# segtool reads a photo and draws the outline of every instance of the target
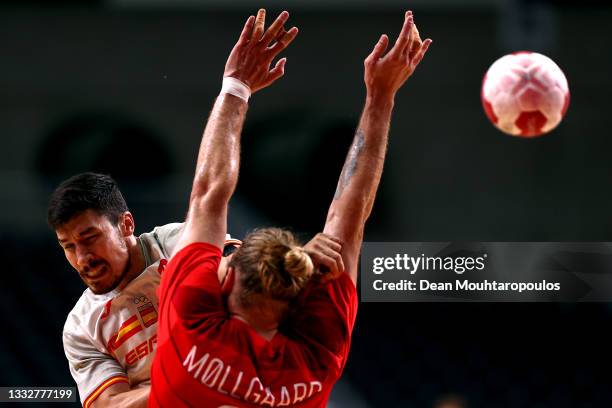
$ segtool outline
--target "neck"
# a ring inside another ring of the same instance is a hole
[[[127,245],[129,256],[128,264],[126,266],[126,271],[123,278],[118,286],[118,289],[123,289],[128,283],[141,274],[145,267],[146,266],[144,256],[140,245],[139,239],[132,235],[128,239],[126,243]]]
[[[270,341],[278,331],[278,324],[275,322],[260,322],[260,320],[255,318],[251,315],[245,313],[245,314],[239,312],[235,313],[230,313],[231,316],[246,323],[251,327],[262,337],[266,340]]]
[[[244,307],[240,302],[237,291],[233,290],[228,299],[228,308],[231,316],[243,321],[253,328],[257,333],[267,340],[270,341],[278,331],[278,327],[286,308],[285,302],[275,300],[266,298],[260,295],[251,295],[254,298],[249,307]]]

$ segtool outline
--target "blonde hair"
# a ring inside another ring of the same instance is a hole
[[[243,291],[240,297],[243,303],[249,303],[249,294],[260,294],[278,300],[291,300],[298,294],[307,283],[312,275],[314,267],[311,258],[304,250],[291,232],[278,228],[265,228],[255,230],[248,234],[230,262],[230,266],[239,269],[238,277]]]

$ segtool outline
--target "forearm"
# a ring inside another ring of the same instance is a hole
[[[356,255],[362,239],[364,225],[371,212],[383,169],[387,146],[389,127],[393,106],[393,96],[368,95],[360,121],[352,144],[342,170],[337,187],[336,192],[328,213],[324,232],[339,239],[343,242],[343,256],[347,269],[353,276],[353,271],[356,267]]]
[[[350,225],[363,224],[370,214],[378,186],[382,173],[387,146],[389,127],[393,105],[393,98],[375,99],[368,97],[353,141],[341,173],[333,201],[328,214],[327,225],[333,220],[335,224],[346,224],[345,228],[340,228],[338,232],[351,233]]]
[[[247,110],[247,102],[233,95],[221,94],[215,102],[206,126],[200,147],[186,221],[182,234],[174,250],[174,254],[192,242],[205,242],[222,247],[227,225],[226,221],[228,204],[237,182],[239,166],[240,142],[240,134]]]
[[[119,407],[130,408],[146,408],[150,391],[150,386],[143,386],[138,388],[130,389],[114,390],[110,389],[106,391],[95,400],[91,406],[93,408]]]
[[[228,201],[236,185],[238,176],[240,148],[240,135],[247,111],[247,103],[243,100],[230,94],[221,94],[216,100],[207,123],[199,150],[195,175],[192,188],[191,199],[199,198],[207,194],[219,196],[224,201]]]
[[[393,109],[394,101],[392,96],[374,96],[368,95],[355,137],[336,192],[336,198],[340,198],[343,193],[348,195],[345,203],[346,209],[350,214],[354,211],[358,213],[354,217],[360,224],[364,224],[371,212],[382,173],[386,154],[390,124]],[[350,189],[346,188],[353,183]]]

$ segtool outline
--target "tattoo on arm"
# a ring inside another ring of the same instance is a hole
[[[358,128],[356,132],[354,140],[349,152],[341,173],[336,191],[334,196],[334,200],[339,199],[345,189],[348,185],[355,172],[357,166],[357,162],[365,144],[364,133],[362,129]]]

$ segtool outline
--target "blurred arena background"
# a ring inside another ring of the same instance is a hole
[[[0,5],[0,255],[4,263],[0,297],[0,386],[73,386],[62,349],[61,333],[65,317],[84,288],[76,273],[70,269],[45,221],[47,197],[60,179],[85,170],[107,171],[119,181],[141,232],[184,216],[201,130],[220,86],[224,63],[248,14],[263,6],[272,14],[286,8],[301,32],[289,51],[285,79],[253,97],[243,137],[243,168],[230,216],[230,232],[239,238],[251,227],[266,225],[291,226],[306,239],[321,229],[364,98],[362,62],[381,33],[398,34],[404,9],[413,9],[422,35],[435,39],[430,52],[397,99],[386,169],[365,239],[372,241],[612,241],[611,79],[612,59],[609,30],[612,8],[608,1],[444,0],[281,0],[97,0],[50,1],[6,0]],[[448,408],[487,407],[612,407],[610,387],[612,309],[609,304],[362,304],[359,310],[350,359],[329,407],[425,407]],[[552,57],[567,74],[572,97],[568,115],[556,131],[537,140],[519,140],[501,134],[488,123],[480,105],[480,84],[487,67],[503,53],[527,48]]]

